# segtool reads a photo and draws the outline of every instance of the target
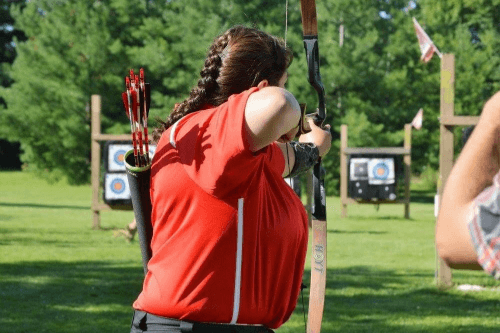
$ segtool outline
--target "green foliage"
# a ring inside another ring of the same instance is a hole
[[[31,169],[40,170],[47,175],[64,175],[77,184],[89,180],[89,147],[90,135],[89,102],[91,94],[100,94],[102,98],[102,132],[115,134],[128,133],[128,121],[123,110],[120,94],[124,89],[123,78],[130,69],[144,68],[152,89],[151,119],[166,117],[175,103],[182,101],[196,82],[208,48],[214,37],[236,23],[254,26],[286,39],[294,54],[294,61],[289,71],[288,89],[313,112],[317,103],[316,94],[307,81],[307,69],[302,41],[300,1],[289,1],[287,25],[285,29],[285,6],[282,2],[253,0],[215,1],[200,0],[184,1],[69,0],[65,1],[41,0],[12,5],[11,15],[15,20],[14,27],[29,37],[26,41],[16,40],[17,57],[12,67],[1,65],[14,84],[0,91],[0,97],[6,101],[8,107],[0,113],[0,137],[21,141],[24,152],[22,159]],[[408,1],[327,0],[317,2],[321,72],[327,99],[327,122],[332,124],[334,139],[331,152],[324,160],[328,193],[337,193],[339,173],[339,133],[341,124],[349,124],[349,146],[402,146],[404,125],[410,122],[421,107],[425,110],[423,130],[412,132],[412,171],[419,175],[428,166],[436,171],[439,167],[440,60],[436,55],[428,64],[422,63],[411,17],[415,16],[442,53],[454,53],[456,58],[456,75],[455,114],[478,115],[485,100],[500,88],[499,26],[500,2],[491,0],[472,0],[416,1],[414,7],[408,6]],[[345,33],[342,46],[338,30],[342,24]]]
[[[421,106],[429,114],[430,108],[438,109],[439,99],[439,68],[434,75],[429,75],[429,68],[418,62],[419,50],[411,19],[402,9],[408,4],[404,1],[393,1],[389,2],[356,0],[352,1],[338,0],[317,3],[321,62],[321,71],[326,93],[328,122],[333,124],[334,142],[331,153],[323,160],[327,170],[328,193],[338,193],[338,186],[332,186],[339,179],[339,133],[341,124],[349,124],[349,146],[368,147],[393,146],[402,146],[404,125],[410,123]],[[314,94],[310,88],[304,87],[305,61],[301,58],[300,37],[297,42],[291,40],[292,47],[299,55],[295,66],[300,68],[290,78],[290,89],[299,99],[307,101],[308,105],[314,107],[315,103]],[[428,136],[421,136],[422,141],[414,140],[413,147],[416,151],[428,151],[429,147]],[[431,125],[428,121],[425,126],[431,132],[438,128],[437,121]],[[341,24],[344,28],[344,38],[341,46],[339,31]],[[419,164],[426,165],[427,161],[420,162],[418,156],[415,165],[418,171]]]
[[[23,30],[29,38],[26,42],[17,41],[17,56],[10,73],[14,82],[11,87],[0,90],[0,96],[4,98],[9,107],[1,114],[2,131],[11,139],[20,141],[24,152],[21,159],[28,164],[29,168],[56,179],[64,175],[74,183],[86,182],[89,178],[89,117],[85,108],[90,94],[102,91],[111,90],[118,94],[117,86],[113,89],[108,83],[112,78],[112,69],[113,57],[105,50],[110,38],[108,30],[103,28],[106,24],[110,12],[97,3],[92,5],[81,1],[38,1],[28,3],[22,11],[19,7],[13,7],[12,14],[16,21],[16,27]]]
[[[431,167],[430,166],[426,166],[420,174],[419,177],[414,180],[415,184],[415,186],[419,188],[420,189],[429,191],[433,193],[437,193],[438,189],[439,175],[439,171],[435,170]]]
[[[23,0],[0,0],[0,70],[0,86],[7,86],[10,82],[8,75],[8,65],[12,63],[16,55],[15,46],[14,48],[13,39],[15,38],[23,40],[25,37],[22,31],[18,30],[13,27],[14,20],[10,14],[9,9],[11,4],[16,2],[22,4]]]
[[[22,159],[30,169],[37,171],[49,179],[57,179],[63,176],[77,184],[88,182],[90,171],[90,128],[89,101],[92,94],[102,95],[102,132],[116,134],[129,132],[120,94],[124,89],[123,79],[130,69],[145,68],[146,80],[152,85],[152,104],[150,118],[166,117],[174,104],[187,97],[191,87],[195,84],[209,46],[213,39],[233,24],[261,25],[271,32],[277,32],[282,26],[270,14],[282,9],[278,4],[270,3],[262,5],[245,1],[219,2],[198,0],[189,2],[171,1],[160,2],[115,0],[101,1],[73,0],[67,1],[41,0],[27,3],[25,8],[13,6],[11,12],[15,20],[15,27],[30,37],[26,42],[16,41],[18,55],[10,71],[14,84],[10,87],[0,90],[0,97],[4,98],[8,106],[0,115],[0,136],[20,141],[24,151]]]
[[[8,87],[13,82],[9,75],[10,67],[16,56],[16,52],[15,48],[14,39],[21,40],[25,40],[26,38],[23,32],[13,27],[14,20],[10,14],[9,10],[11,5],[16,2],[22,5],[24,1],[22,0],[0,0],[0,87]],[[5,139],[0,130],[0,169],[20,169],[19,150],[19,142],[11,142]],[[5,100],[0,97],[0,114],[6,106]]]

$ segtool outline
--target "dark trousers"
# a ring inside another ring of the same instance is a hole
[[[134,313],[131,328],[131,333],[153,332],[174,333],[187,333],[191,332],[198,333],[273,333],[273,331],[263,326],[251,326],[239,325],[219,324],[197,323],[188,322],[172,319],[157,316],[141,311],[135,310]]]

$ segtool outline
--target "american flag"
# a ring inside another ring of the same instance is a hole
[[[430,61],[435,51],[441,59],[442,55],[432,41],[419,24],[417,20],[413,17],[413,21],[415,30],[417,35],[421,52],[421,56],[420,60],[426,63]]]

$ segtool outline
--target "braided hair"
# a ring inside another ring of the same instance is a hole
[[[252,87],[257,86],[260,81],[267,79],[272,86],[277,86],[280,79],[292,62],[293,55],[290,49],[286,47],[282,40],[254,28],[249,28],[242,26],[235,26],[216,38],[210,48],[196,86],[192,89],[188,98],[174,107],[166,121],[158,120],[160,126],[153,131],[153,141],[158,142],[163,132],[187,114],[197,111],[204,106],[218,106],[227,101],[231,95],[240,93]]]

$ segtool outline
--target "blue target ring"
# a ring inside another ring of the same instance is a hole
[[[112,192],[116,194],[120,194],[124,192],[126,187],[125,184],[125,183],[122,179],[116,178],[118,179],[113,179],[110,185],[111,189]]]
[[[381,162],[381,163],[376,164],[373,169],[373,177],[376,179],[383,180],[387,179],[387,178],[389,174],[389,168],[387,165],[387,164]]]
[[[124,166],[124,158],[126,151],[121,149],[116,151],[113,157],[114,162],[119,165],[122,166]]]

